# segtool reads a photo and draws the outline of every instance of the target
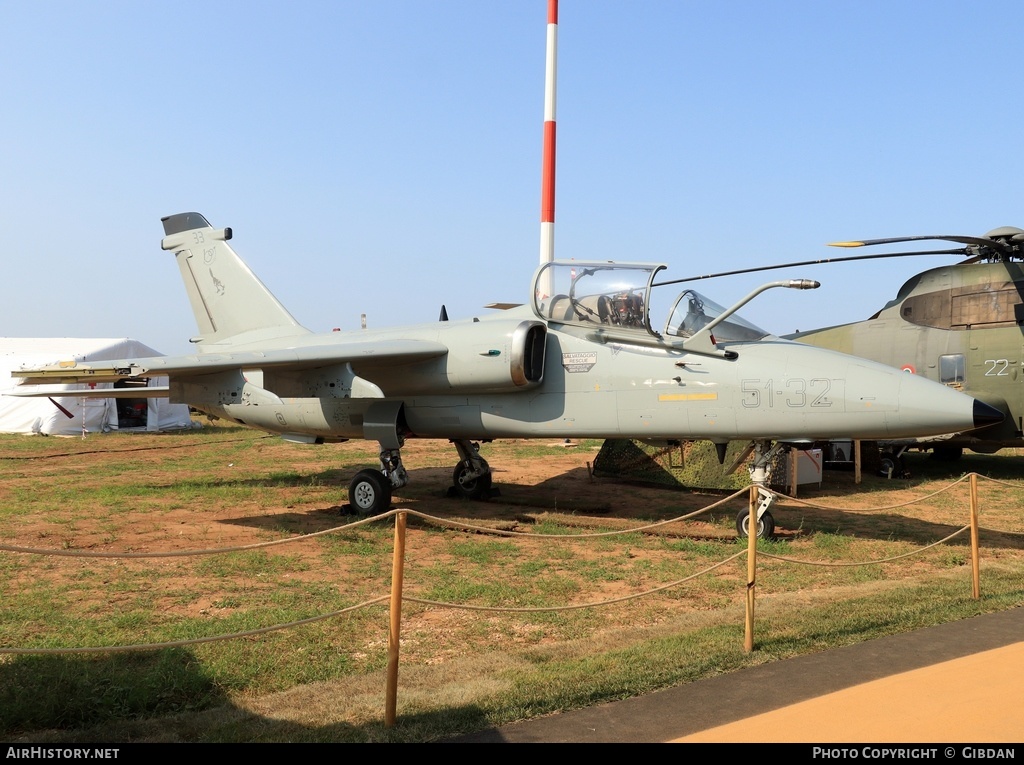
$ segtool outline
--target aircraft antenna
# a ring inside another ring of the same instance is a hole
[[[543,137],[542,170],[540,264],[551,262],[554,258],[555,169],[556,123],[556,85],[558,0],[548,0]]]

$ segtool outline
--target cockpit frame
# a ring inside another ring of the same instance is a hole
[[[770,334],[734,314],[736,309],[754,295],[728,310],[695,290],[687,288],[674,298],[661,332],[651,325],[652,293],[656,276],[667,267],[663,264],[565,261],[554,261],[540,266],[534,278],[532,307],[538,317],[547,321],[586,329],[597,338],[612,339],[648,345],[686,346],[700,352],[708,352],[708,344],[695,338],[707,328],[714,328],[718,339],[708,333],[711,348],[721,341],[755,341]]]
[[[665,264],[563,261],[554,261],[541,266],[536,273],[533,285],[533,309],[537,316],[547,320],[591,329],[600,328],[644,332],[657,338],[662,335],[651,327],[649,312],[650,296],[655,276],[666,268]]]

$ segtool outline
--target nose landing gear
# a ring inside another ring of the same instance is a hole
[[[756,510],[756,534],[759,539],[769,539],[774,535],[775,523],[769,509],[774,500],[774,494],[765,487],[768,479],[769,466],[784,445],[777,443],[773,445],[766,441],[754,443],[753,460],[749,468],[751,481],[758,489],[759,499]],[[750,530],[750,509],[746,508],[738,513],[736,520],[737,532],[740,538],[748,538]]]
[[[759,539],[770,539],[774,535],[775,525],[774,518],[768,510],[775,496],[758,486],[760,498],[756,512],[756,534]],[[749,508],[745,508],[738,513],[736,520],[736,527],[739,538],[749,538],[750,522],[750,513]]]

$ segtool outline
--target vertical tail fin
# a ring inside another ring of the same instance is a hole
[[[200,333],[193,341],[201,346],[213,344],[233,344],[251,339],[262,339],[309,333],[289,313],[227,243],[232,234],[230,228],[214,229],[202,215],[193,212],[173,215],[162,218],[165,236],[161,243],[162,249],[174,251]]]

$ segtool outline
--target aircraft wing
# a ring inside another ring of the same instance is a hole
[[[448,348],[439,342],[416,340],[390,340],[384,341],[349,342],[315,346],[301,346],[261,351],[254,350],[88,362],[72,360],[34,369],[13,370],[12,377],[22,378],[22,385],[70,384],[77,383],[105,383],[140,377],[167,376],[181,379],[238,369],[274,368],[293,370],[313,369],[350,362],[369,362],[381,366],[400,365],[442,356],[448,353]],[[138,388],[140,398],[156,389]],[[63,395],[78,395],[73,390]]]

